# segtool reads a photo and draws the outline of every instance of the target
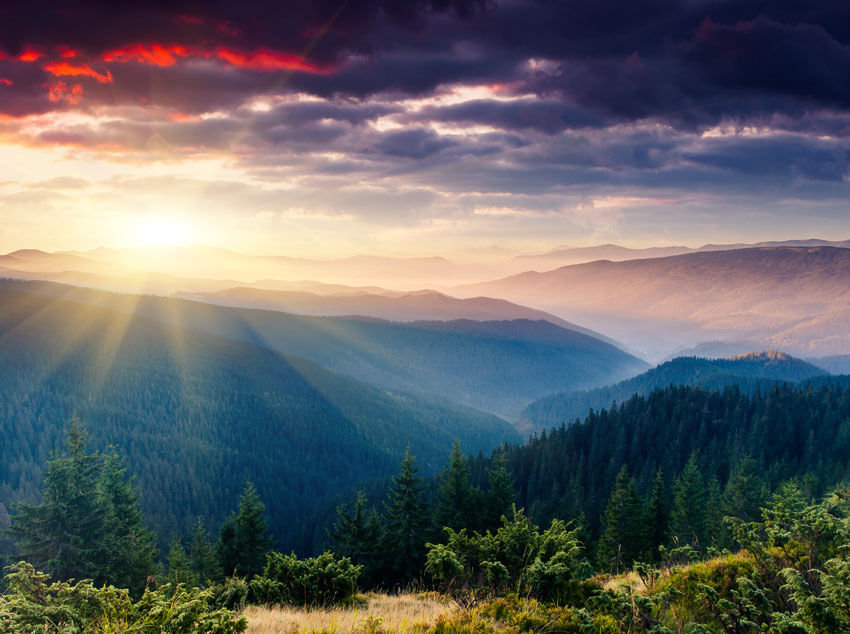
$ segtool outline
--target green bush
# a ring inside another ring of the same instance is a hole
[[[251,602],[269,605],[287,604],[292,605],[330,605],[349,600],[355,593],[361,566],[353,565],[348,557],[335,558],[332,552],[327,551],[317,557],[300,560],[293,554],[285,555],[276,552],[268,553],[263,573],[249,582]]]
[[[37,572],[29,563],[21,562],[7,568],[5,579],[7,590],[0,598],[0,631],[10,634],[30,634],[34,631],[59,634],[74,634],[80,632],[110,634],[124,633],[145,634],[229,634],[245,631],[247,625],[243,617],[236,619],[230,610],[211,608],[211,593],[194,588],[165,585],[155,590],[146,589],[138,603],[133,601],[128,592],[111,586],[97,587],[88,579],[74,583],[52,581],[48,575]]]

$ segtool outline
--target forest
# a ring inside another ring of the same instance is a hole
[[[748,395],[733,387],[712,392],[696,387],[672,387],[633,398],[613,409],[590,413],[584,421],[540,434],[524,444],[504,444],[489,457],[466,455],[456,441],[441,472],[433,478],[420,474],[416,456],[408,449],[381,499],[370,500],[361,492],[337,508],[335,520],[326,527],[327,547],[303,558],[277,550],[268,519],[274,500],[264,500],[249,481],[225,520],[215,527],[199,516],[188,533],[174,536],[162,552],[142,513],[139,492],[115,451],[100,453],[87,447],[85,426],[73,419],[62,449],[48,461],[40,501],[16,506],[7,535],[13,546],[0,605],[0,622],[8,631],[25,632],[48,613],[58,631],[130,631],[231,632],[247,627],[239,612],[247,605],[350,605],[366,590],[429,589],[453,600],[460,608],[422,632],[830,632],[850,629],[850,561],[850,492],[846,488],[850,447],[850,389],[841,386],[776,384],[768,391]],[[170,618],[149,606],[169,602],[183,616],[184,629],[171,629]]]

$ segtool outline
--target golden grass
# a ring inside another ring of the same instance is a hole
[[[412,634],[425,631],[442,615],[448,615],[456,609],[456,605],[432,594],[412,594],[390,595],[371,593],[363,596],[366,605],[348,608],[330,608],[300,609],[287,607],[267,608],[254,606],[246,608],[244,612],[248,622],[247,634],[316,634],[323,632],[342,634],[351,634],[375,631],[379,626],[382,631]]]

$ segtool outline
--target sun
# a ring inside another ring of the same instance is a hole
[[[160,218],[146,218],[140,221],[137,228],[137,233],[135,237],[139,244],[146,246],[177,246],[187,244],[191,238],[188,225],[180,219],[159,217]]]

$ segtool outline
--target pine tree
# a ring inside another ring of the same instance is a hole
[[[485,507],[482,514],[485,520],[482,530],[497,529],[502,523],[502,517],[507,517],[511,514],[511,510],[516,502],[516,490],[514,486],[512,477],[507,468],[507,460],[504,450],[499,450],[494,454],[491,462],[493,466],[487,468],[488,483],[489,487],[485,497]]]
[[[109,558],[107,576],[112,584],[122,588],[127,588],[134,594],[141,594],[145,587],[148,577],[154,573],[157,554],[156,539],[154,533],[145,526],[140,504],[140,495],[133,485],[133,480],[128,478],[117,453],[113,450],[103,463],[99,486],[100,493],[107,508],[105,541]]]
[[[378,581],[374,576],[381,564],[379,550],[382,539],[383,530],[377,514],[374,509],[369,512],[367,499],[363,491],[358,491],[353,510],[350,513],[344,504],[337,507],[337,519],[332,529],[328,531],[328,536],[332,539],[334,552],[339,555],[349,557],[354,564],[363,566],[360,579],[363,586],[370,587]]]
[[[191,570],[196,577],[199,583],[207,584],[220,580],[222,575],[215,549],[204,526],[202,519],[197,517],[189,551],[189,561]]]
[[[467,460],[461,450],[459,441],[455,441],[450,456],[449,466],[441,474],[438,486],[439,499],[435,511],[435,519],[439,527],[449,527],[455,530],[472,528],[474,509],[473,505],[475,497],[480,497],[480,490],[477,495],[470,482],[470,468]]]
[[[421,569],[424,560],[425,544],[431,524],[428,507],[422,498],[422,493],[427,487],[417,475],[418,470],[414,465],[414,459],[409,446],[401,463],[401,470],[399,476],[393,476],[386,507],[386,552],[390,556],[396,571],[402,580],[411,580]]]
[[[725,488],[723,498],[725,515],[736,517],[746,522],[758,521],[761,517],[761,508],[765,505],[767,494],[765,484],[759,474],[757,463],[749,456],[744,456],[732,472]]]
[[[668,500],[667,487],[663,476],[663,472],[659,469],[656,473],[647,508],[647,514],[648,544],[651,549],[651,554],[654,560],[658,555],[659,547],[667,543],[669,536],[669,530],[670,514],[668,506]]]
[[[225,521],[221,528],[219,544],[219,559],[224,572],[229,576],[236,574],[250,578],[259,573],[264,565],[264,556],[273,543],[268,534],[268,525],[265,513],[265,506],[260,499],[256,489],[251,482],[247,482],[241,496],[238,511]]]
[[[636,561],[642,559],[646,546],[645,522],[643,504],[635,489],[634,483],[624,465],[618,475],[603,517],[605,529],[599,543],[599,557],[601,562],[615,573],[628,568]]]
[[[706,530],[706,507],[707,497],[703,479],[697,464],[696,456],[692,454],[674,485],[674,503],[671,515],[672,532],[681,546],[687,544],[696,547],[705,542]]]
[[[189,559],[181,542],[178,538],[174,538],[171,542],[167,558],[167,582],[176,585],[181,583],[190,586],[197,585],[197,579],[191,570]]]
[[[19,504],[10,532],[19,549],[21,557],[58,579],[89,578],[99,585],[107,583],[129,588],[135,593],[141,592],[148,575],[153,573],[153,564],[156,554],[152,533],[144,527],[139,502],[139,496],[114,453],[104,460],[99,454],[86,452],[86,434],[74,415],[68,432],[65,449],[48,462],[42,493],[43,500],[39,505]]]

